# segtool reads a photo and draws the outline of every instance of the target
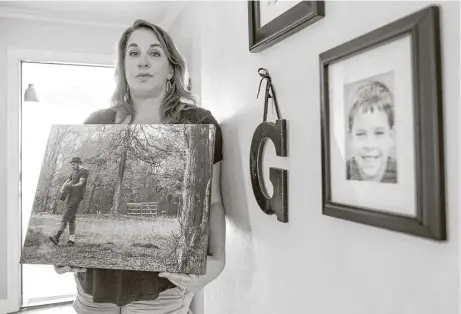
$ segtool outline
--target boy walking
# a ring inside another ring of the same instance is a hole
[[[62,187],[61,190],[61,194],[65,193],[67,189],[67,199],[66,212],[64,213],[60,227],[56,235],[48,237],[56,245],[58,245],[60,237],[68,224],[69,224],[69,238],[68,245],[75,245],[76,214],[80,203],[84,197],[89,171],[81,166],[82,162],[79,157],[73,157],[70,163],[73,171]],[[64,201],[65,197],[60,199]]]

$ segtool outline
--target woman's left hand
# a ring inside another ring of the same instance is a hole
[[[190,292],[197,292],[201,290],[208,284],[218,277],[224,268],[224,259],[212,256],[208,256],[207,259],[206,273],[204,275],[184,274],[165,272],[160,273],[158,277],[163,277],[168,279],[177,286],[182,289],[186,288]]]

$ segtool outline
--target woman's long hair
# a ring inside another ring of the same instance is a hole
[[[196,99],[191,93],[189,86],[190,81],[185,60],[181,55],[177,49],[168,33],[158,26],[143,20],[139,19],[123,33],[118,43],[116,67],[115,71],[116,87],[112,99],[112,109],[122,114],[123,117],[130,113],[134,118],[134,110],[132,101],[130,95],[125,73],[125,56],[126,48],[129,36],[137,29],[144,28],[152,30],[157,37],[165,51],[168,60],[174,71],[174,76],[170,81],[171,87],[166,94],[160,109],[160,115],[162,123],[189,123],[183,112],[196,106]]]

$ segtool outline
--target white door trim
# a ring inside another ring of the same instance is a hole
[[[0,314],[9,313],[19,311],[21,303],[21,267],[19,262],[22,247],[21,234],[21,208],[20,169],[20,132],[21,128],[20,117],[20,105],[22,100],[21,93],[21,62],[26,61],[48,63],[46,62],[57,63],[91,65],[112,66],[114,59],[113,55],[88,54],[61,52],[37,50],[13,48],[7,48],[7,55],[7,127],[6,133],[7,147],[7,211],[6,215],[7,229],[7,300],[0,299]]]

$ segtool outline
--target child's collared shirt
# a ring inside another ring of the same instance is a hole
[[[384,175],[380,182],[383,183],[397,183],[397,161],[389,156],[388,158],[386,168]],[[351,158],[347,163],[347,179],[352,180],[365,181],[361,175],[357,164],[354,158]]]

